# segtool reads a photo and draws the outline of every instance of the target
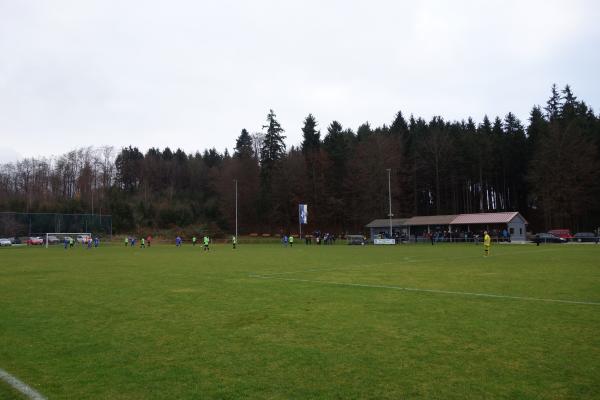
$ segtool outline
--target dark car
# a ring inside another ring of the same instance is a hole
[[[365,237],[362,235],[346,235],[347,244],[350,245],[365,245],[366,243]]]
[[[596,236],[594,233],[590,232],[579,232],[581,233],[576,233],[573,237],[572,241],[577,242],[596,242]]]
[[[541,243],[565,243],[568,241],[564,238],[562,238],[554,235],[550,233],[538,233],[535,238],[535,241]]]

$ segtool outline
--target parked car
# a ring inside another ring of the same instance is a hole
[[[564,239],[567,241],[569,241],[574,238],[569,229],[555,229],[548,231],[548,233]]]
[[[18,237],[11,237],[7,239],[14,245],[17,244],[21,244],[22,242],[20,238]]]
[[[48,244],[56,244],[62,241],[57,237],[55,236],[48,236],[47,240],[48,242]]]
[[[7,246],[12,246],[12,242],[8,239],[4,238],[0,238],[0,247]]]
[[[27,245],[42,245],[44,244],[44,240],[40,237],[29,237],[29,238],[27,241]]]
[[[573,238],[573,241],[578,242],[596,242],[596,236],[594,233],[590,232],[579,232],[581,233],[576,233]]]
[[[346,235],[347,244],[350,245],[364,245],[366,244],[366,240],[364,236],[362,235]]]
[[[535,240],[536,242],[545,243],[566,243],[567,239],[559,237],[550,233],[538,233],[536,236]]]

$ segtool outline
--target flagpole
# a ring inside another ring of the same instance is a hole
[[[302,234],[301,236],[302,230],[301,232],[302,218],[302,213],[300,211],[302,207],[303,206],[299,204],[298,208],[298,212],[299,228],[299,239],[300,241]]]
[[[393,226],[392,219],[393,215],[392,212],[391,191],[391,169],[387,169],[388,175],[388,188],[389,208],[389,215],[390,234],[390,238],[393,238]]]
[[[237,244],[238,238],[238,180],[234,178],[235,186],[235,238]]]

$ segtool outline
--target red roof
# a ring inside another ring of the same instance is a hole
[[[404,223],[408,226],[416,226],[437,225],[447,225],[451,224],[453,220],[458,216],[455,215],[434,215],[430,216],[415,216],[409,219]]]
[[[517,212],[500,212],[498,213],[489,213],[467,214],[461,214],[456,217],[451,223],[452,225],[459,224],[502,224],[511,222],[514,218],[518,216],[526,223],[528,222]]]

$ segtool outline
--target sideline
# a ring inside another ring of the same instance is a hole
[[[32,400],[45,400],[47,399],[38,392],[32,388],[4,370],[0,368],[0,380],[1,380],[7,383],[12,387],[27,397]]]
[[[600,306],[600,302],[581,301],[528,297],[504,295],[485,293],[467,292],[419,288],[414,288],[397,286],[383,285],[377,285],[353,283],[349,283],[330,281],[315,280],[295,278],[287,278],[264,275],[250,275],[251,278],[264,279],[299,282],[351,287],[385,289],[401,291],[422,292],[440,294],[444,294],[479,297],[506,299],[525,301],[550,302],[556,303],[585,305]]]

